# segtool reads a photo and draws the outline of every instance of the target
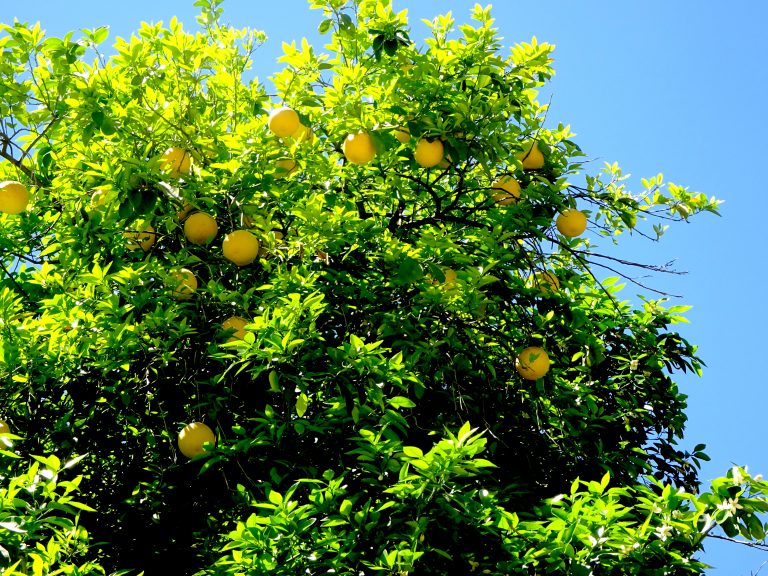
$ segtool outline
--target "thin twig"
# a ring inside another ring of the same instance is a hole
[[[768,552],[768,544],[752,542],[747,541],[720,535],[710,533],[706,536],[716,539],[730,542],[747,546],[748,547],[756,549],[763,551]]]

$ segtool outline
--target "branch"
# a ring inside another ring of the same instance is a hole
[[[33,182],[37,183],[37,181],[32,170],[22,164],[20,160],[18,160],[11,155],[3,148],[0,152],[0,157],[4,158],[10,162],[18,169],[31,179]]]
[[[620,277],[646,290],[653,292],[662,296],[679,298],[682,296],[664,292],[651,287],[641,282],[637,279],[627,275],[612,267],[590,259],[590,257],[602,258],[619,263],[623,265],[637,267],[656,272],[661,272],[670,274],[683,275],[687,273],[668,269],[669,263],[664,267],[634,262],[602,254],[575,249],[555,238],[549,238],[550,241],[564,249],[581,262],[585,269],[589,271],[590,275],[596,280],[597,279],[586,264],[600,267],[616,274]],[[605,290],[602,284],[598,281],[601,287]]]
[[[32,300],[29,295],[19,283],[13,275],[8,269],[2,259],[0,257],[0,266],[5,274],[11,281],[18,291],[24,296],[27,301],[31,302]]]
[[[21,162],[24,158],[28,157],[30,153],[34,147],[61,118],[55,116],[48,124],[34,139],[22,152],[22,156],[19,161]]]
[[[730,542],[742,545],[762,551],[768,552],[768,544],[752,542],[735,538],[734,538],[710,533],[706,535],[711,538]]]

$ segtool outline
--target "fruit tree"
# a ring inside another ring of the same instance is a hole
[[[54,38],[20,21],[0,27],[0,419],[0,527],[0,569],[5,574],[166,574],[169,560],[179,575],[300,574],[688,574],[704,570],[698,556],[714,526],[732,538],[762,541],[768,484],[737,466],[707,487],[699,484],[703,446],[682,444],[686,403],[674,376],[702,368],[695,348],[675,331],[685,309],[650,291],[635,305],[619,293],[634,269],[607,249],[629,233],[657,240],[669,224],[717,209],[718,201],[654,177],[632,192],[616,164],[595,171],[567,126],[548,117],[536,94],[552,75],[552,46],[534,39],[503,49],[489,9],[477,5],[458,27],[449,14],[434,18],[428,39],[412,39],[406,14],[384,0],[311,0],[326,46],[286,44],[279,70],[264,84],[250,74],[252,52],[266,39],[260,32],[224,25],[220,0],[199,0],[198,31],[176,21],[146,25],[105,49],[106,27]]]

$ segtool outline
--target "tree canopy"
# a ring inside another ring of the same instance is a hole
[[[537,97],[553,73],[552,46],[536,39],[503,48],[489,8],[475,5],[466,24],[444,14],[429,22],[431,37],[414,40],[406,16],[383,0],[311,0],[327,45],[285,44],[280,69],[265,83],[254,77],[250,61],[264,34],[225,25],[220,0],[196,0],[201,13],[194,33],[177,21],[148,24],[104,50],[106,27],[54,38],[27,22],[0,25],[0,414],[3,448],[0,463],[0,567],[4,576],[39,574],[167,574],[170,561],[177,574],[698,574],[706,567],[697,557],[715,526],[730,538],[762,542],[768,483],[737,466],[702,489],[698,474],[705,446],[683,447],[686,400],[673,379],[682,372],[701,373],[696,348],[675,330],[687,308],[641,286],[645,296],[634,302],[621,296],[637,267],[663,271],[666,267],[625,261],[611,247],[629,233],[659,243],[667,226],[717,209],[717,200],[654,176],[633,192],[616,163],[595,171],[567,125],[554,123]]]

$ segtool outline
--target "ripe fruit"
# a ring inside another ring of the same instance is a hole
[[[257,257],[259,253],[260,244],[257,238],[253,234],[246,230],[236,230],[227,235],[223,241],[222,248],[224,257],[239,266],[243,266],[252,263]]]
[[[299,127],[296,131],[292,136],[292,138],[300,142],[304,141],[308,143],[308,144],[312,144],[314,140],[314,134],[311,128],[300,123]]]
[[[409,143],[411,135],[407,127],[399,127],[394,130],[394,135],[397,140],[402,143]]]
[[[517,357],[516,364],[516,369],[521,376],[528,380],[536,380],[542,377],[548,372],[550,365],[550,361],[546,352],[541,347],[528,347],[521,352]]]
[[[176,215],[178,220],[182,223],[185,219],[195,209],[192,205],[187,202],[185,202],[181,210],[178,211]]]
[[[492,190],[500,190],[501,192],[495,193],[493,197],[497,204],[505,206],[516,203],[520,197],[521,193],[521,188],[519,182],[511,176],[502,176],[497,178],[492,185]]]
[[[189,152],[179,148],[171,147],[164,152],[161,158],[161,162],[164,168],[172,178],[177,178],[181,176],[190,174],[192,169],[191,163],[192,159]]]
[[[232,316],[223,321],[221,326],[224,331],[232,331],[233,333],[227,341],[230,342],[236,340],[242,340],[246,334],[245,327],[250,321],[238,316]]]
[[[296,167],[296,163],[294,159],[286,157],[277,160],[275,164],[276,165],[275,176],[277,178],[283,178],[289,176],[293,171]]]
[[[29,192],[25,186],[19,182],[15,181],[4,181],[0,183],[0,212],[14,215],[19,214],[25,210],[29,202],[30,198]]]
[[[565,236],[571,238],[579,236],[586,230],[587,224],[587,219],[585,213],[577,210],[569,209],[559,215],[556,220],[556,226],[559,232]]]
[[[156,235],[155,230],[151,224],[143,224],[137,223],[136,230],[123,232],[123,235],[126,239],[126,245],[128,249],[132,251],[140,248],[145,251],[148,251],[156,241]]]
[[[558,291],[560,287],[558,278],[552,273],[548,271],[536,272],[531,278],[530,283],[531,287],[538,288],[542,294],[551,294]]]
[[[544,165],[544,157],[536,142],[530,142],[526,144],[525,143],[523,151],[517,154],[517,158],[521,160],[524,169],[529,170],[534,170],[542,168]]]
[[[206,424],[199,422],[194,422],[185,426],[178,435],[178,446],[182,454],[190,458],[203,454],[206,450],[203,444],[208,443],[215,445],[216,439],[214,433]]]
[[[187,239],[194,244],[201,245],[208,244],[216,235],[218,231],[218,226],[215,219],[207,213],[201,212],[196,212],[189,216],[184,223],[184,233]]]
[[[7,423],[3,420],[0,420],[0,434],[6,434],[10,433],[10,428]]]
[[[373,139],[369,133],[361,131],[355,134],[349,134],[343,143],[342,148],[344,155],[349,162],[356,164],[365,164],[371,161],[375,156],[376,152]]]
[[[425,168],[430,168],[436,166],[443,160],[444,148],[442,142],[438,139],[431,141],[423,138],[418,141],[414,154],[414,158],[419,165]]]
[[[292,109],[287,107],[281,107],[271,111],[268,118],[268,126],[269,130],[279,137],[284,138],[294,135],[299,129],[301,125],[298,114]]]
[[[169,279],[169,283],[172,288],[172,296],[178,300],[187,300],[191,299],[198,286],[198,281],[192,272],[189,269],[183,268],[172,273]]]

